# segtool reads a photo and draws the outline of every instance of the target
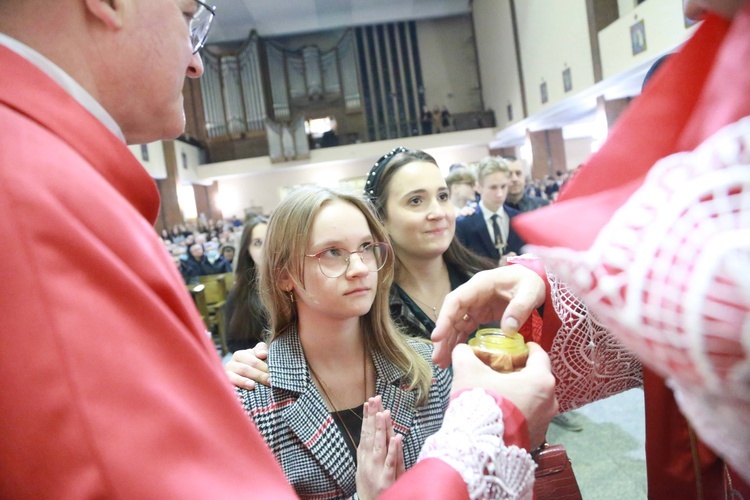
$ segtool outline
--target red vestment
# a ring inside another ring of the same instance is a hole
[[[5,265],[0,273],[4,289],[0,301],[3,320],[0,372],[4,390],[0,391],[0,498],[92,498],[96,497],[171,498],[241,497],[291,498],[295,496],[275,461],[252,426],[239,405],[180,276],[152,227],[160,199],[154,182],[125,145],[48,76],[14,52],[0,46],[0,213],[0,240],[6,242]]]
[[[750,7],[745,7],[731,23],[715,16],[709,17],[683,49],[665,63],[643,94],[619,120],[602,149],[572,177],[554,206],[526,214],[516,219],[514,226],[526,241],[537,246],[587,251],[616,212],[644,183],[645,177],[657,160],[682,151],[692,151],[716,132],[750,114]],[[649,498],[695,498],[700,487],[706,499],[724,497],[724,463],[702,443],[692,449],[686,420],[678,408],[671,391],[658,375],[645,368],[644,385],[646,404],[646,444]],[[555,336],[555,325],[545,326],[545,342]],[[734,488],[748,490],[736,474],[732,474]],[[690,369],[684,358],[675,358],[676,369]],[[701,479],[696,481],[695,452]],[[564,227],[566,231],[549,231],[551,227]],[[679,279],[679,273],[669,277]]]
[[[154,182],[126,146],[50,77],[16,53],[0,45],[0,241],[6,242],[5,263],[0,273],[4,291],[0,295],[3,326],[0,341],[0,451],[0,498],[295,498],[295,494],[265,443],[239,404],[184,283],[153,227],[160,199]],[[466,484],[457,472],[439,459],[420,462],[388,492],[391,498],[466,498]],[[505,414],[508,444],[527,441],[523,417],[509,402],[499,403]]]

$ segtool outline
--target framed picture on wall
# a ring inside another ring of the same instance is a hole
[[[572,88],[572,80],[571,69],[569,68],[565,68],[562,73],[563,83],[564,92],[568,92],[573,89]]]
[[[630,27],[631,42],[632,48],[632,54],[635,55],[639,54],[645,51],[647,47],[644,20],[640,20],[635,24]]]

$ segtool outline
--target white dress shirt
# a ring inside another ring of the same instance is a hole
[[[484,205],[483,201],[480,201],[481,208],[488,230],[488,234],[490,235],[490,239],[494,241],[494,229],[493,227],[492,216],[496,214],[498,215],[497,222],[501,231],[501,247],[507,244],[509,231],[509,217],[501,205],[497,212],[493,212]]]

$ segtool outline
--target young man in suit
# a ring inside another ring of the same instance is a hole
[[[464,245],[479,255],[493,259],[500,263],[502,257],[519,254],[524,243],[510,226],[510,219],[521,212],[504,206],[510,181],[508,162],[500,157],[487,157],[480,162],[477,171],[476,191],[482,196],[475,212],[471,215],[459,218],[456,223],[456,235]]]

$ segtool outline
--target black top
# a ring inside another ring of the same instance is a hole
[[[421,308],[414,301],[401,287],[394,283],[392,287],[390,306],[391,310],[391,315],[396,323],[409,335],[415,337],[421,337],[429,340],[431,334],[435,327],[435,322],[423,312]],[[447,264],[451,290],[454,290],[469,280],[470,276],[454,266]]]
[[[510,202],[506,200],[505,205],[506,207],[510,207],[521,212],[527,212],[546,206],[550,204],[549,200],[546,200],[542,198],[525,194],[517,204],[515,204]]]
[[[356,465],[357,459],[357,448],[359,445],[363,419],[363,404],[357,407],[336,412],[330,412],[343,437],[349,451],[353,457]],[[354,444],[350,441],[354,438]],[[350,440],[349,432],[352,435]]]
[[[265,341],[265,331],[268,325],[265,311],[255,290],[251,290],[244,303],[238,303],[237,294],[237,284],[230,289],[226,301],[224,315],[227,346],[230,352],[253,348],[258,342]],[[233,326],[232,320],[236,313],[239,317]],[[240,323],[241,318],[246,318],[245,323]],[[238,311],[239,307],[247,309],[245,311]],[[258,287],[254,284],[250,286]]]

